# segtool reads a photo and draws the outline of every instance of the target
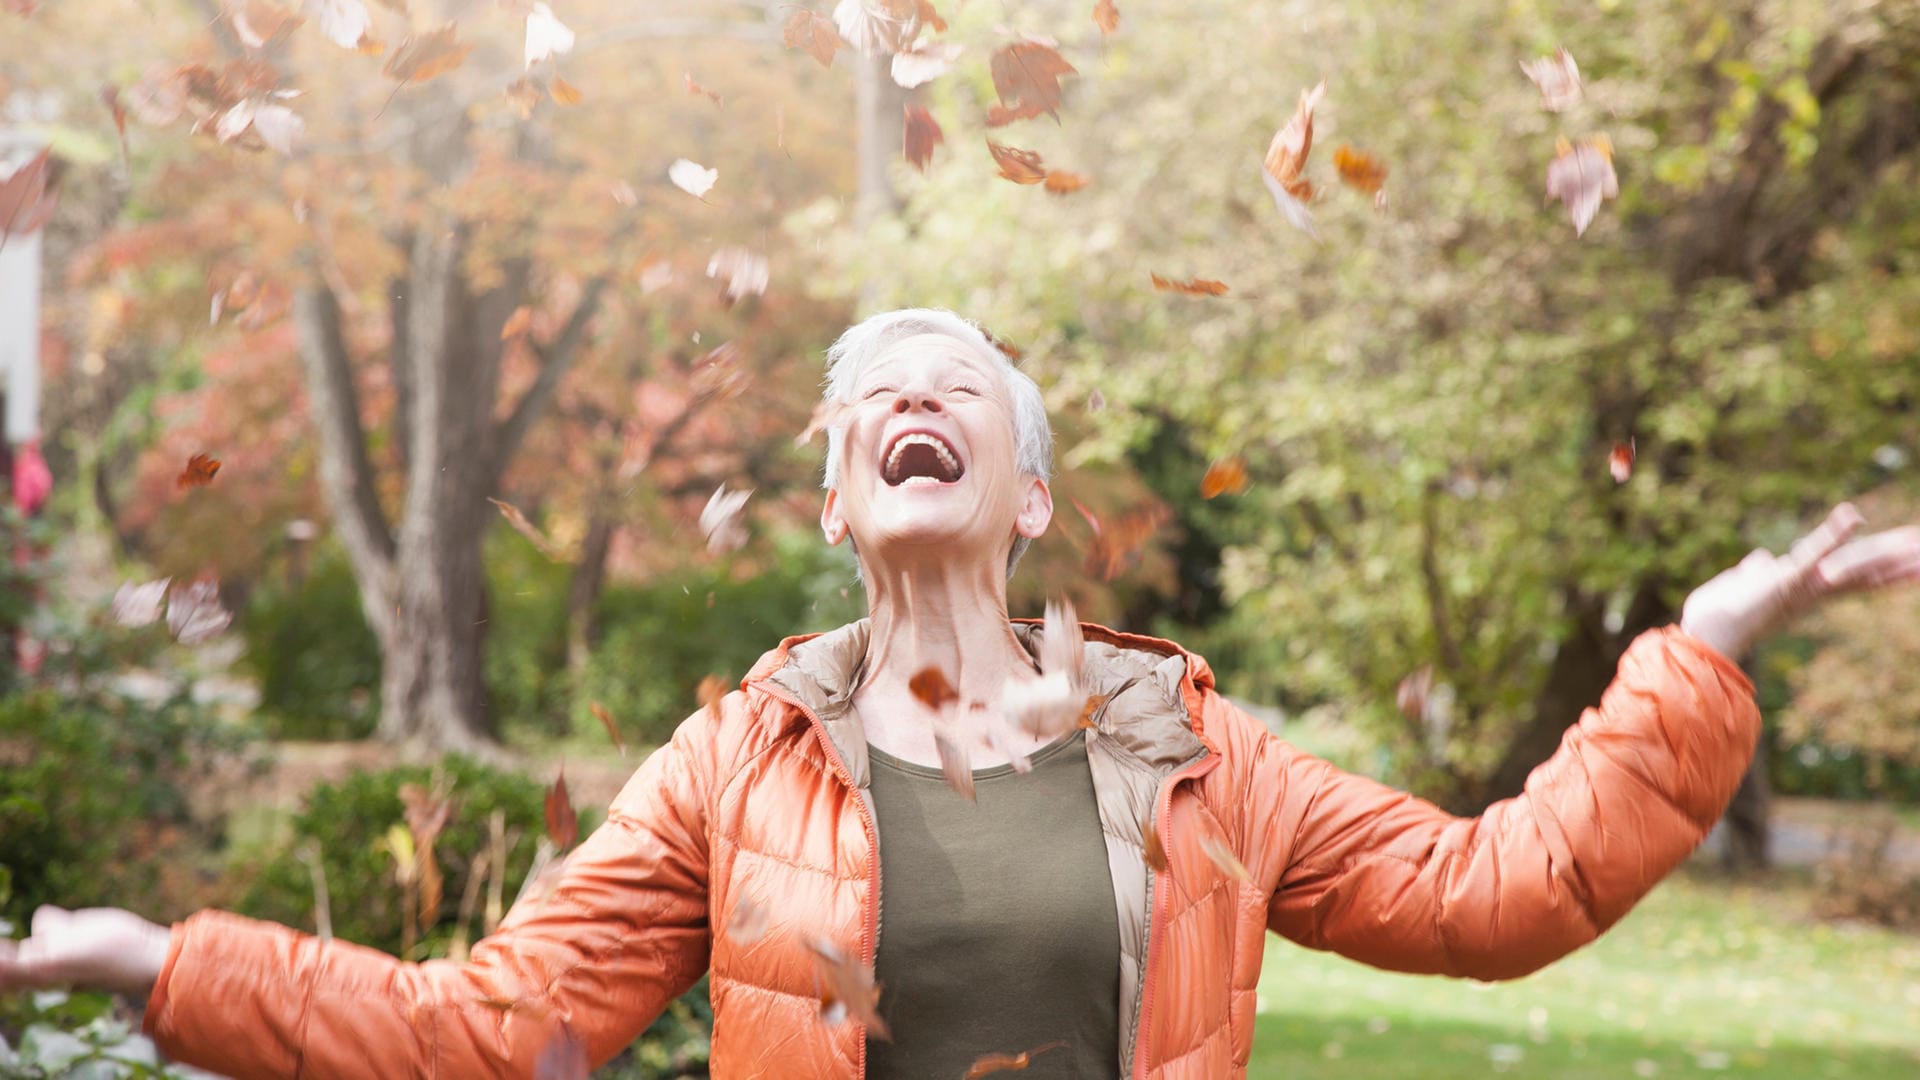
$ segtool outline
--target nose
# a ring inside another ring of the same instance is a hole
[[[937,396],[929,392],[909,389],[901,392],[897,395],[892,410],[896,414],[904,414],[915,411],[939,413],[944,409]]]

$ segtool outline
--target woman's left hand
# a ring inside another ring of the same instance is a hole
[[[1737,661],[1755,642],[1832,595],[1920,580],[1920,526],[1906,526],[1853,539],[1864,518],[1850,503],[1835,507],[1821,526],[1798,541],[1784,557],[1759,549],[1694,590],[1683,606],[1680,628]]]

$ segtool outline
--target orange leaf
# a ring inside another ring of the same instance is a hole
[[[945,32],[948,28],[947,22],[942,18],[929,0],[917,0],[916,8],[918,21],[928,25],[936,33]]]
[[[1303,192],[1293,187],[1304,169],[1312,145],[1314,109],[1324,96],[1326,84],[1324,79],[1314,87],[1302,92],[1294,115],[1271,141],[1263,162],[1266,172],[1297,198],[1304,200],[1310,196],[1310,190]]]
[[[1254,882],[1251,873],[1222,837],[1209,833],[1202,836],[1200,843],[1202,852],[1228,877],[1250,884]]]
[[[462,64],[474,47],[472,43],[462,43],[456,40],[457,26],[451,22],[439,29],[405,37],[383,67],[383,74],[404,84],[424,82],[457,69]]]
[[[1164,504],[1154,503],[1130,509],[1105,522],[1076,500],[1069,499],[1092,528],[1092,538],[1085,565],[1085,572],[1104,581],[1112,581],[1124,571],[1154,532],[1171,518],[1171,512]]]
[[[210,484],[221,467],[221,462],[204,452],[198,452],[191,456],[176,480],[177,486],[181,489],[187,489],[206,486]]]
[[[833,1025],[849,1020],[867,1027],[870,1034],[890,1040],[890,1031],[876,1010],[882,987],[875,981],[873,969],[856,956],[844,953],[830,941],[821,936],[808,941],[808,947],[815,955],[817,972],[821,985],[820,1015],[822,1022]]]
[[[555,75],[551,81],[548,88],[551,95],[556,103],[562,106],[570,106],[577,105],[583,98],[578,88],[560,76]]]
[[[1207,296],[1224,296],[1230,288],[1222,281],[1195,278],[1182,282],[1162,277],[1156,273],[1151,273],[1150,278],[1157,291],[1171,291],[1186,295]]]
[[[1090,182],[1088,177],[1082,174],[1058,171],[1051,171],[1046,174],[1044,182],[1045,191],[1055,194],[1068,194],[1082,189]]]
[[[1630,438],[1628,441],[1615,443],[1611,450],[1609,457],[1610,472],[1616,484],[1624,484],[1631,477],[1636,459],[1636,448],[1634,440]]]
[[[500,341],[508,341],[526,334],[530,328],[533,312],[529,306],[523,305],[516,308],[507,319],[500,332]]]
[[[935,119],[926,108],[910,104],[905,107],[903,150],[906,161],[920,171],[924,172],[935,147],[944,141],[943,132]]]
[[[788,48],[801,48],[811,55],[824,67],[831,67],[835,52],[846,45],[830,19],[808,9],[799,9],[788,19],[783,32],[784,45]]]
[[[1098,0],[1093,10],[1093,20],[1104,35],[1116,33],[1119,24],[1120,14],[1113,0]]]
[[[626,747],[609,710],[604,705],[597,701],[590,701],[590,711],[602,724],[622,757],[626,756]]]
[[[936,666],[927,666],[909,678],[908,689],[920,702],[937,711],[959,700],[959,694],[943,671]]]
[[[1343,144],[1335,149],[1333,160],[1341,180],[1354,188],[1370,194],[1378,193],[1387,177],[1387,169],[1372,155],[1352,148]]]
[[[990,59],[990,71],[1001,105],[989,113],[988,126],[994,126],[1047,113],[1058,119],[1061,91],[1058,80],[1063,75],[1077,74],[1076,69],[1048,44],[1024,38],[1004,46],[995,52]]]
[[[1065,1041],[1056,1041],[1016,1054],[989,1053],[975,1060],[965,1074],[965,1080],[973,1080],[1003,1071],[1020,1071],[1029,1067],[1034,1057],[1046,1051],[1066,1046]]]
[[[1168,872],[1169,864],[1165,850],[1153,821],[1151,807],[1141,819],[1140,826],[1143,836],[1144,854],[1147,865],[1156,872]]]
[[[517,507],[498,499],[489,497],[488,501],[496,506],[513,529],[533,543],[539,552],[554,562],[571,562],[570,556],[529,521]]]
[[[727,682],[718,676],[709,674],[702,678],[696,690],[697,699],[701,707],[707,711],[712,719],[717,722],[721,719],[721,703],[728,692]]]
[[[987,145],[998,167],[999,175],[1016,183],[1027,185],[1039,183],[1045,180],[1047,174],[1039,153],[1005,146],[988,139]]]
[[[547,794],[545,802],[545,819],[547,834],[558,850],[564,851],[577,840],[578,824],[576,815],[568,795],[564,779],[563,766],[554,784]]]
[[[1094,718],[1108,699],[1108,695],[1091,695],[1087,699],[1076,725],[1077,729],[1093,729],[1097,727]]]
[[[1201,482],[1200,489],[1203,499],[1212,499],[1224,494],[1240,494],[1246,490],[1248,482],[1244,458],[1233,456],[1217,460],[1210,464]]]

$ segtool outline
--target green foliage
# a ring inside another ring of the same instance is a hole
[[[267,860],[237,906],[242,913],[314,930],[314,883],[299,853],[308,843],[317,844],[330,898],[333,931],[338,937],[398,955],[402,944],[403,893],[395,880],[395,859],[382,842],[389,829],[405,819],[398,789],[409,782],[429,787],[436,769],[451,779],[456,808],[434,849],[445,885],[438,915],[418,938],[413,959],[442,955],[453,934],[471,860],[487,847],[490,815],[496,809],[504,811],[509,841],[503,895],[509,905],[526,877],[544,821],[544,787],[535,780],[451,755],[436,766],[402,765],[381,771],[356,773],[341,782],[316,784],[291,823],[291,840]],[[469,926],[468,941],[479,938],[479,925]],[[581,814],[582,835],[591,827],[586,814]]]
[[[485,550],[489,605],[485,663],[485,676],[491,704],[503,731],[530,727],[559,735],[567,728],[566,619],[571,567],[550,561],[525,540],[501,527],[491,530]]]
[[[261,702],[255,719],[265,734],[276,739],[338,740],[362,738],[372,733],[378,721],[380,665],[379,644],[363,615],[359,592],[343,549],[331,541],[316,546],[310,571],[297,583],[263,582],[254,592],[239,625],[248,646],[242,664],[257,681]]]
[[[69,993],[53,991],[0,1000],[0,1075],[19,1080],[172,1080],[188,1074],[162,1065],[153,1042],[139,1033],[135,1024],[117,1012],[115,999],[104,993]]]

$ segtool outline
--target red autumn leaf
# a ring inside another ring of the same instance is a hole
[[[1266,172],[1290,194],[1303,201],[1311,197],[1311,187],[1301,178],[1312,145],[1314,110],[1324,96],[1326,85],[1324,78],[1313,88],[1302,91],[1295,113],[1271,141],[1263,162]]]
[[[988,126],[993,127],[1046,113],[1058,119],[1058,108],[1061,101],[1060,76],[1077,74],[1077,70],[1050,45],[1030,39],[1023,39],[1004,46],[995,52],[990,59],[990,72],[1001,104],[989,112]]]
[[[708,97],[716,106],[722,104],[722,98],[720,94],[704,86],[693,78],[690,72],[683,72],[683,77],[686,90],[691,95]]]
[[[705,710],[713,721],[718,722],[721,718],[721,704],[729,690],[726,680],[710,673],[702,678],[696,689],[696,696],[701,708]]]
[[[1333,161],[1341,181],[1370,195],[1380,191],[1389,171],[1372,155],[1343,144],[1334,150]]]
[[[944,141],[943,132],[936,120],[926,108],[910,104],[905,106],[903,152],[907,162],[923,173],[931,159],[934,148]]]
[[[465,60],[474,47],[473,43],[463,43],[456,40],[457,26],[451,22],[439,29],[409,36],[403,39],[383,67],[383,74],[404,84],[424,82],[457,69]]]
[[[1154,272],[1149,274],[1156,291],[1170,291],[1185,295],[1204,296],[1224,296],[1230,289],[1224,282],[1208,279],[1193,278],[1183,282],[1163,277]]]
[[[742,946],[749,945],[763,938],[770,924],[770,909],[756,902],[749,896],[742,895],[735,903],[732,914],[726,925],[726,933],[735,945]]]
[[[134,628],[146,626],[157,620],[161,615],[170,578],[163,578],[144,583],[125,582],[120,586],[111,602],[110,613],[119,625]]]
[[[1004,146],[988,138],[987,145],[998,167],[999,175],[1016,183],[1027,185],[1043,182],[1048,174],[1037,152]]]
[[[167,617],[168,627],[175,640],[186,645],[197,645],[214,637],[230,624],[232,616],[220,604],[217,583],[211,580],[200,580],[182,589],[173,589],[168,596]]]
[[[810,54],[824,67],[831,67],[835,52],[846,45],[830,19],[809,9],[799,9],[790,16],[783,30],[784,47],[802,49]]]
[[[577,105],[583,99],[579,88],[556,74],[549,83],[548,90],[556,104],[563,106],[570,106]]]
[[[591,713],[604,727],[620,755],[624,758],[626,754],[626,747],[624,741],[610,712],[603,704],[597,701],[590,701],[589,705]]]
[[[908,689],[921,702],[937,712],[959,700],[959,695],[944,672],[938,666],[927,666],[909,678]]]
[[[1083,189],[1091,180],[1083,174],[1060,171],[1051,171],[1046,174],[1044,182],[1044,190],[1057,195],[1067,194]]]
[[[1093,20],[1102,32],[1109,35],[1117,32],[1120,14],[1113,0],[1097,0],[1093,12]]]
[[[1550,111],[1559,112],[1572,108],[1583,97],[1583,87],[1577,64],[1565,47],[1559,47],[1552,56],[1521,62],[1520,66],[1529,79],[1535,83],[1543,97],[1543,107]]]
[[[1634,440],[1630,438],[1628,441],[1614,443],[1609,456],[1609,470],[1616,484],[1623,484],[1630,479],[1636,459],[1636,448]]]
[[[564,767],[562,767],[545,799],[545,820],[547,835],[558,850],[564,851],[574,843],[578,834],[578,824],[576,815],[568,795],[564,779]]]
[[[814,937],[807,944],[816,957],[816,970],[821,989],[820,1016],[823,1023],[834,1025],[850,1020],[866,1027],[871,1035],[890,1040],[890,1030],[876,1011],[882,987],[875,981],[872,967],[861,962],[857,955],[848,955],[824,937]]]
[[[1169,864],[1166,853],[1153,820],[1151,806],[1139,821],[1143,837],[1144,855],[1147,865],[1155,872],[1168,872]]]
[[[504,501],[489,497],[488,501],[497,507],[513,529],[530,541],[540,553],[552,561],[562,563],[572,562],[570,554],[563,550],[540,530],[515,506]]]
[[[1244,492],[1249,485],[1244,458],[1237,455],[1217,460],[1210,464],[1201,482],[1200,489],[1203,499],[1212,499],[1224,494],[1239,494]]]
[[[989,1053],[975,1060],[965,1074],[965,1080],[973,1080],[1003,1071],[1021,1071],[1029,1067],[1034,1057],[1049,1050],[1064,1047],[1068,1044],[1063,1041],[1056,1041],[1016,1054]]]
[[[211,483],[221,467],[221,462],[203,451],[192,454],[176,480],[177,488],[186,489],[206,486]]]
[[[1562,201],[1566,206],[1578,236],[1582,235],[1597,213],[1603,200],[1616,197],[1619,191],[1617,175],[1612,162],[1612,147],[1609,139],[1602,134],[1575,146],[1562,139],[1557,144],[1556,155],[1547,172],[1546,188],[1548,199]]]
[[[1202,851],[1226,876],[1245,883],[1252,884],[1253,880],[1251,873],[1233,851],[1224,838],[1211,833],[1206,833],[1201,837],[1200,846]]]
[[[508,341],[525,335],[530,329],[533,313],[529,306],[521,305],[514,310],[504,324],[499,335],[501,341]]]
[[[1396,693],[1396,703],[1400,712],[1410,720],[1419,721],[1426,715],[1427,701],[1433,684],[1434,672],[1431,665],[1425,665],[1416,671],[1404,677],[1399,684]]]
[[[8,235],[28,235],[40,228],[51,216],[57,200],[46,192],[51,150],[49,146],[0,181],[0,245]]]

